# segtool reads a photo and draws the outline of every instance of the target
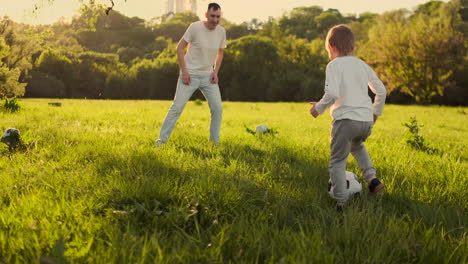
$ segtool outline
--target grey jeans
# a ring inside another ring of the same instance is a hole
[[[174,101],[167,114],[161,129],[159,139],[164,142],[167,142],[177,121],[181,114],[186,104],[196,90],[199,88],[207,100],[210,108],[211,114],[210,136],[210,140],[219,145],[220,135],[219,137],[222,115],[222,103],[221,96],[218,84],[211,84],[211,74],[202,76],[191,75],[191,82],[189,85],[183,84],[182,77],[180,74],[178,81]]]
[[[350,153],[354,156],[362,172],[364,180],[368,181],[375,177],[376,173],[376,169],[373,166],[369,155],[363,143],[370,135],[373,126],[373,122],[356,121],[354,120],[345,119],[334,121],[332,125],[331,140],[331,157],[329,167],[331,181],[334,188],[334,195],[339,205],[346,203],[348,196],[346,189],[346,175],[345,177],[347,159]]]

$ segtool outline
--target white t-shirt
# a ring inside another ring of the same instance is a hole
[[[322,99],[316,105],[317,112],[322,113],[329,107],[333,120],[348,119],[359,121],[373,121],[373,115],[379,116],[382,114],[386,96],[386,89],[382,82],[368,64],[353,56],[337,57],[328,64],[326,70],[325,93]],[[368,86],[376,96],[373,105],[368,93]]]
[[[224,28],[218,25],[215,29],[211,30],[206,27],[203,21],[199,21],[191,24],[188,28],[183,36],[184,40],[189,43],[188,51],[185,56],[186,67],[190,75],[204,75],[212,73],[218,50],[221,48],[226,48],[226,32]]]

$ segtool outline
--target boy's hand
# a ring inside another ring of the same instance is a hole
[[[379,117],[374,114],[373,117],[373,123],[375,124],[378,118]]]
[[[311,105],[312,103],[312,108],[310,110],[311,115],[315,118],[316,118],[320,115],[319,114],[316,109],[315,106],[318,103],[316,102],[310,102]]]

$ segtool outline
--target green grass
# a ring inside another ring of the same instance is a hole
[[[330,118],[327,114],[315,120],[308,113],[309,105],[305,103],[225,103],[220,147],[208,143],[209,110],[207,104],[199,105],[189,102],[174,131],[169,143],[159,149],[154,144],[171,101],[117,101],[61,100],[63,107],[52,107],[46,104],[53,100],[30,99],[21,101],[23,109],[16,113],[0,112],[0,129],[14,127],[29,135],[30,147],[13,153],[4,145],[0,146],[0,263],[62,262],[85,263],[400,263],[468,263],[468,236],[466,228],[468,220],[468,109],[451,107],[387,106],[366,145],[381,178],[388,188],[385,194],[372,197],[365,192],[354,200],[342,216],[335,211],[334,202],[327,194]],[[435,155],[415,150],[405,143],[406,123],[412,115],[424,126],[420,132],[430,147],[439,149]],[[277,135],[258,137],[246,132],[245,125],[253,129],[259,124],[264,124],[278,131]],[[347,169],[361,175],[356,162],[350,157]]]

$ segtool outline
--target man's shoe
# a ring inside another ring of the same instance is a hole
[[[166,144],[166,142],[160,139],[158,139],[155,143],[156,146],[158,147],[162,146]]]

